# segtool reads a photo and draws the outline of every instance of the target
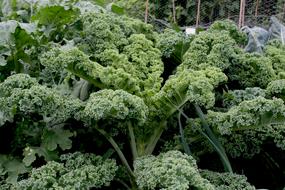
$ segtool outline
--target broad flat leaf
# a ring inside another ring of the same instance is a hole
[[[30,34],[36,32],[36,25],[33,23],[18,23],[20,27],[21,28],[25,30],[27,34]]]
[[[124,13],[124,8],[121,7],[113,3],[112,3],[111,7],[111,11],[114,13],[115,13],[119,15],[123,15]]]
[[[24,150],[23,154],[24,156],[23,162],[24,162],[26,166],[30,166],[36,159],[36,151],[33,149],[29,147],[26,147]]]
[[[60,6],[48,6],[50,7],[45,7],[38,10],[38,11],[32,18],[33,21],[37,21],[37,23],[43,28],[39,29],[45,34],[46,37],[52,36],[50,35],[58,33],[55,31],[60,31],[64,29],[65,25],[75,22],[79,14],[79,10],[77,8],[76,10],[66,9],[64,7]]]
[[[92,4],[91,2],[85,1],[81,1],[77,3],[76,3],[74,7],[78,8],[79,9],[81,13],[92,12],[104,12],[104,8],[99,5]]]
[[[15,41],[16,47],[18,50],[24,47],[25,46],[29,45],[33,45],[35,41],[34,41],[33,37],[26,32],[27,31],[19,27],[18,26],[15,30],[14,34],[13,34]]]
[[[46,25],[59,26],[67,24],[75,20],[76,16],[78,15],[77,11],[71,10],[66,10],[64,7],[60,6],[48,6],[50,7],[45,7],[38,10],[38,11],[32,18],[33,21],[38,21],[38,24],[42,25]]]
[[[57,152],[52,152],[48,151],[45,147],[27,147],[24,149],[23,156],[24,154],[23,162],[26,166],[30,166],[36,159],[37,158],[36,155],[38,155],[40,157],[44,157],[45,161],[49,161],[57,159],[58,157],[56,153]]]
[[[11,33],[14,33],[17,26],[18,26],[18,22],[16,21],[8,21],[4,22],[0,22],[0,45],[5,44],[10,41],[11,35]]]
[[[63,150],[70,149],[72,146],[72,142],[69,138],[73,136],[73,132],[72,134],[69,130],[65,130],[59,127],[58,127],[46,131],[43,135],[43,146],[47,148],[50,151],[54,151],[57,147],[58,146]]]
[[[4,57],[0,55],[0,66],[4,66],[8,63],[7,62]],[[1,120],[1,112],[0,114],[0,122]],[[0,124],[1,126],[1,121]]]
[[[107,1],[105,0],[93,0],[96,4],[103,7],[104,6],[105,6]]]
[[[8,174],[8,176],[6,180],[7,183],[16,183],[19,175],[20,174],[26,173],[28,170],[22,162],[9,156],[5,155],[0,155],[0,166],[1,174],[9,173]]]

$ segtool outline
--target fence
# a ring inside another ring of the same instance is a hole
[[[241,27],[244,25],[255,26],[261,26],[266,28],[269,25],[271,16],[276,16],[281,22],[285,22],[285,0],[146,0],[145,5],[146,5],[145,18],[146,22],[149,17],[153,17],[157,19],[166,20],[171,22],[175,22],[181,25],[206,27],[213,23],[216,20],[226,19],[230,19],[234,21]]]

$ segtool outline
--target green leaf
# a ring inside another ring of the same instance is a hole
[[[20,27],[21,28],[26,31],[27,34],[30,34],[36,32],[36,25],[33,23],[18,23]]]
[[[7,182],[12,183],[16,183],[18,178],[19,174],[22,174],[27,172],[27,169],[23,163],[15,159],[10,161],[6,164],[6,169],[8,172],[8,178],[6,180]]]
[[[56,127],[58,128],[55,128],[45,131],[42,138],[43,138],[43,146],[47,148],[50,151],[54,151],[57,147],[58,146],[63,150],[70,149],[72,146],[72,142],[69,138],[73,136],[73,132],[72,134],[69,130],[63,130],[62,128]]]
[[[179,129],[181,142],[184,150],[187,155],[191,155],[191,151],[189,145],[187,143],[184,133],[183,127],[181,121],[181,111],[179,111],[178,115],[178,119]]]
[[[39,157],[43,156],[46,161],[49,161],[57,159],[58,157],[56,153],[57,152],[52,152],[47,150],[46,148],[41,146],[42,147],[27,147],[24,149],[23,156],[24,154],[23,162],[26,166],[30,166],[35,160],[36,162],[36,155],[40,156]]]
[[[15,30],[13,35],[14,35],[15,42],[17,50],[18,49],[20,49],[24,47],[29,45],[33,45],[35,42],[33,38],[26,32],[27,31],[19,27],[18,26]]]
[[[68,9],[70,10],[66,10],[64,7],[60,6],[48,6],[50,7],[45,7],[38,10],[38,11],[32,18],[33,21],[38,21],[38,24],[43,25],[61,26],[69,23],[75,20],[78,12],[74,10]]]
[[[114,14],[115,13],[119,15],[123,15],[124,13],[124,8],[121,7],[113,3],[111,5],[111,10]]]
[[[180,26],[176,23],[171,23],[171,28],[177,32],[180,32],[181,30]]]
[[[202,126],[206,132],[206,133],[203,132],[205,137],[207,138],[214,148],[219,155],[222,162],[227,173],[228,172],[233,173],[233,171],[231,165],[224,148],[212,130],[209,126],[207,122],[204,114],[200,107],[196,104],[194,104],[194,105],[196,112],[201,120],[202,124]]]
[[[12,21],[1,22],[0,25],[0,45],[5,44],[9,42],[11,38],[11,33],[14,33],[16,28],[17,28],[18,23],[15,21],[14,21],[10,20]]]
[[[96,4],[103,7],[104,6],[106,5],[106,0],[93,0],[95,3]]]
[[[0,55],[0,66],[4,66],[8,63],[7,62],[4,57]]]
[[[36,151],[33,149],[29,147],[26,147],[24,150],[24,154],[23,152],[24,157],[23,161],[26,166],[30,166],[36,159]]]
[[[183,59],[184,54],[185,54],[188,49],[190,45],[190,41],[186,42],[182,41],[180,42],[177,44],[176,44],[174,48],[175,48],[175,49],[171,56],[172,56],[172,57],[176,62],[177,60],[177,64],[181,64]]]
[[[19,175],[20,174],[26,173],[28,170],[22,162],[16,159],[6,155],[0,155],[0,168],[1,174],[5,174],[8,173],[8,176],[6,180],[7,183],[16,183]]]

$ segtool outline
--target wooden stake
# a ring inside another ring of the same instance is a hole
[[[245,24],[245,10],[246,4],[246,0],[243,0],[243,8],[242,21],[242,26],[246,25]]]
[[[173,22],[176,23],[176,11],[175,0],[172,0],[173,14]]]
[[[145,23],[149,22],[148,21],[148,17],[149,5],[149,0],[146,0],[145,7]]]
[[[197,10],[196,19],[196,30],[199,26],[200,18],[200,14],[201,0],[198,0]]]
[[[245,11],[245,0],[240,0],[240,8],[239,21],[238,25],[240,29],[243,25],[244,27],[244,23]]]
[[[256,0],[255,14],[255,17],[259,16],[258,15],[258,10],[259,4],[259,0]]]

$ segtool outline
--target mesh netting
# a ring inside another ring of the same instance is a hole
[[[256,26],[261,26],[267,28],[270,23],[270,17],[275,16],[281,20],[284,24],[285,18],[285,0],[199,0],[149,0],[149,15],[157,19],[164,20],[168,22],[176,22],[180,25],[207,27],[215,21],[223,19],[229,19],[234,20],[238,25],[241,13],[243,13],[244,21],[241,25]],[[244,6],[241,5],[241,1],[244,1]],[[241,12],[241,7],[243,8],[244,12]],[[200,4],[200,10],[199,7],[199,2]]]

